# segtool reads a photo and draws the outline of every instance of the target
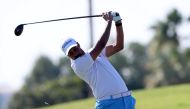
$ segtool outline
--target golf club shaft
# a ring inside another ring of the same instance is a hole
[[[103,15],[92,15],[90,16],[85,16],[75,17],[65,18],[61,19],[49,20],[36,22],[29,23],[21,24],[24,25],[34,24],[41,23],[50,22],[64,20],[77,19],[83,18],[94,17],[101,17]]]

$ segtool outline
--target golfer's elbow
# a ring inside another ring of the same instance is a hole
[[[124,45],[122,44],[120,48],[120,50],[123,50],[124,49]]]
[[[120,50],[124,49],[124,43],[123,39],[119,41],[117,41],[116,47],[119,51]]]
[[[124,46],[121,44],[117,45],[114,46],[114,51],[117,52],[118,52],[124,49]]]
[[[118,51],[120,51],[124,49],[124,45],[122,44],[121,43],[118,47]]]

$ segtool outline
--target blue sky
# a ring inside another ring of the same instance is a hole
[[[72,37],[76,39],[81,45],[84,50],[88,49],[89,43],[89,38],[88,19],[83,19],[64,21],[40,24],[36,25],[29,25],[25,27],[23,33],[19,38],[14,35],[14,29],[18,24],[45,20],[56,19],[79,16],[88,15],[88,7],[87,0],[0,0],[0,11],[1,15],[0,20],[0,74],[1,72],[0,81],[0,89],[6,87],[16,89],[22,86],[26,77],[30,73],[37,58],[41,55],[45,55],[49,57],[56,63],[60,57],[64,56],[61,50],[61,46],[63,41],[68,37]],[[131,42],[138,42],[143,44],[147,44],[151,39],[154,33],[148,28],[152,25],[159,20],[164,20],[166,14],[174,8],[176,8],[181,12],[184,17],[190,16],[190,0],[167,0],[163,1],[157,0],[94,0],[93,14],[100,14],[107,11],[115,11],[119,12],[123,20],[123,25],[125,36],[125,43],[127,44]],[[106,23],[102,18],[94,18],[94,43],[99,38],[104,30]],[[181,28],[179,32],[185,36],[190,34],[189,29],[189,24],[183,24],[183,28]],[[188,42],[189,44],[190,40],[186,40],[182,42],[181,48],[189,47]],[[111,36],[115,35],[114,25],[111,32]]]

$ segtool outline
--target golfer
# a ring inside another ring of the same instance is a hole
[[[135,100],[131,95],[131,91],[129,91],[125,83],[116,70],[111,64],[107,58],[111,56],[123,49],[124,45],[124,36],[121,18],[117,12],[105,12],[107,13],[102,13],[102,17],[107,23],[105,30],[100,38],[93,48],[89,51],[85,52],[80,48],[80,44],[78,42],[71,38],[68,39],[63,43],[62,48],[63,52],[71,59],[71,66],[75,73],[90,86],[94,95],[96,99],[96,103],[95,108],[98,109],[134,109],[135,107]],[[114,44],[110,45],[106,45],[108,41],[110,35],[110,31],[112,26],[112,21],[115,21],[115,26],[117,35],[116,36],[116,40]]]

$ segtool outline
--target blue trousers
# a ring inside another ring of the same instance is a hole
[[[96,101],[95,109],[135,109],[135,105],[136,101],[134,97],[130,96],[124,96],[126,97],[122,97],[115,99],[110,99],[106,100]]]

